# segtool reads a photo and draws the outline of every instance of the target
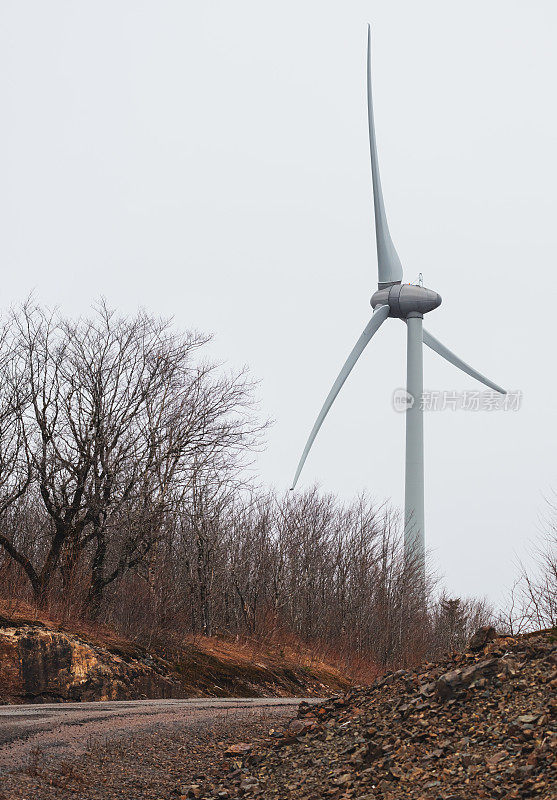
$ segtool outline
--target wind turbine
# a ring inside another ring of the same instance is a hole
[[[336,397],[366,346],[382,324],[389,318],[402,319],[407,325],[406,443],[405,484],[404,545],[406,558],[417,564],[423,575],[425,564],[423,406],[423,343],[464,372],[499,393],[506,395],[506,391],[463,361],[431,334],[423,328],[423,316],[441,305],[441,298],[438,293],[422,286],[402,283],[403,272],[401,263],[389,233],[380,180],[376,143],[372,98],[371,63],[371,29],[368,25],[367,62],[367,93],[369,132],[378,270],[378,289],[371,298],[373,314],[344,364],[326,399],[309,436],[298,465],[292,485],[294,489],[311,447],[322,424]]]

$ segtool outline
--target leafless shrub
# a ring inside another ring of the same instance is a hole
[[[557,505],[554,500],[549,500],[541,534],[536,542],[532,545],[527,565],[519,561],[519,575],[511,590],[505,613],[501,615],[501,624],[512,634],[518,634],[526,631],[553,627],[557,627]]]

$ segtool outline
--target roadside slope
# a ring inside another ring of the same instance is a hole
[[[15,703],[203,697],[321,696],[348,688],[352,684],[337,668],[290,648],[276,648],[212,638],[181,641],[169,647],[147,648],[117,636],[109,631],[72,631],[52,623],[11,614],[0,616],[0,703]]]

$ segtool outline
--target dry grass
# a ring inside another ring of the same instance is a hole
[[[275,630],[264,642],[255,638],[190,637],[190,644],[208,654],[216,657],[223,661],[238,664],[260,662],[268,667],[272,666],[306,670],[315,675],[322,675],[330,680],[340,680],[351,684],[356,683],[369,684],[376,678],[380,671],[376,664],[346,649],[319,643],[304,643],[291,634]]]
[[[368,684],[380,672],[375,665],[347,651],[313,643],[304,643],[292,635],[276,628],[265,637],[265,642],[257,638],[216,636],[206,637],[181,634],[174,630],[157,631],[157,637],[151,637],[147,647],[139,636],[135,639],[127,638],[105,625],[79,620],[68,620],[57,614],[55,608],[40,610],[27,603],[0,600],[0,627],[30,625],[43,627],[75,637],[97,648],[102,648],[128,662],[149,656],[165,669],[177,676],[184,690],[193,696],[246,696],[254,694],[279,695],[322,694],[345,690],[354,684]]]
[[[177,660],[186,652],[193,656],[202,655],[227,667],[250,668],[258,664],[265,669],[302,669],[317,677],[322,675],[323,683],[336,683],[346,685],[371,683],[380,671],[379,667],[368,659],[339,644],[335,647],[325,643],[300,641],[296,636],[275,626],[263,639],[255,637],[231,637],[221,636],[205,637],[200,635],[182,634],[172,630],[159,631],[157,637],[151,637],[150,647],[146,647],[140,640],[125,637],[106,625],[79,619],[68,620],[52,606],[45,610],[41,610],[24,601],[0,599],[0,625],[9,622],[15,625],[32,624],[67,633],[125,658],[138,658],[150,653],[171,662]]]

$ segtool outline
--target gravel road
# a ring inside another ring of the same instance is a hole
[[[95,745],[109,743],[162,732],[169,735],[195,729],[219,722],[244,721],[249,718],[280,714],[292,714],[303,698],[224,699],[152,700],[107,702],[0,706],[0,775],[24,767],[38,751],[49,760],[78,757]]]

